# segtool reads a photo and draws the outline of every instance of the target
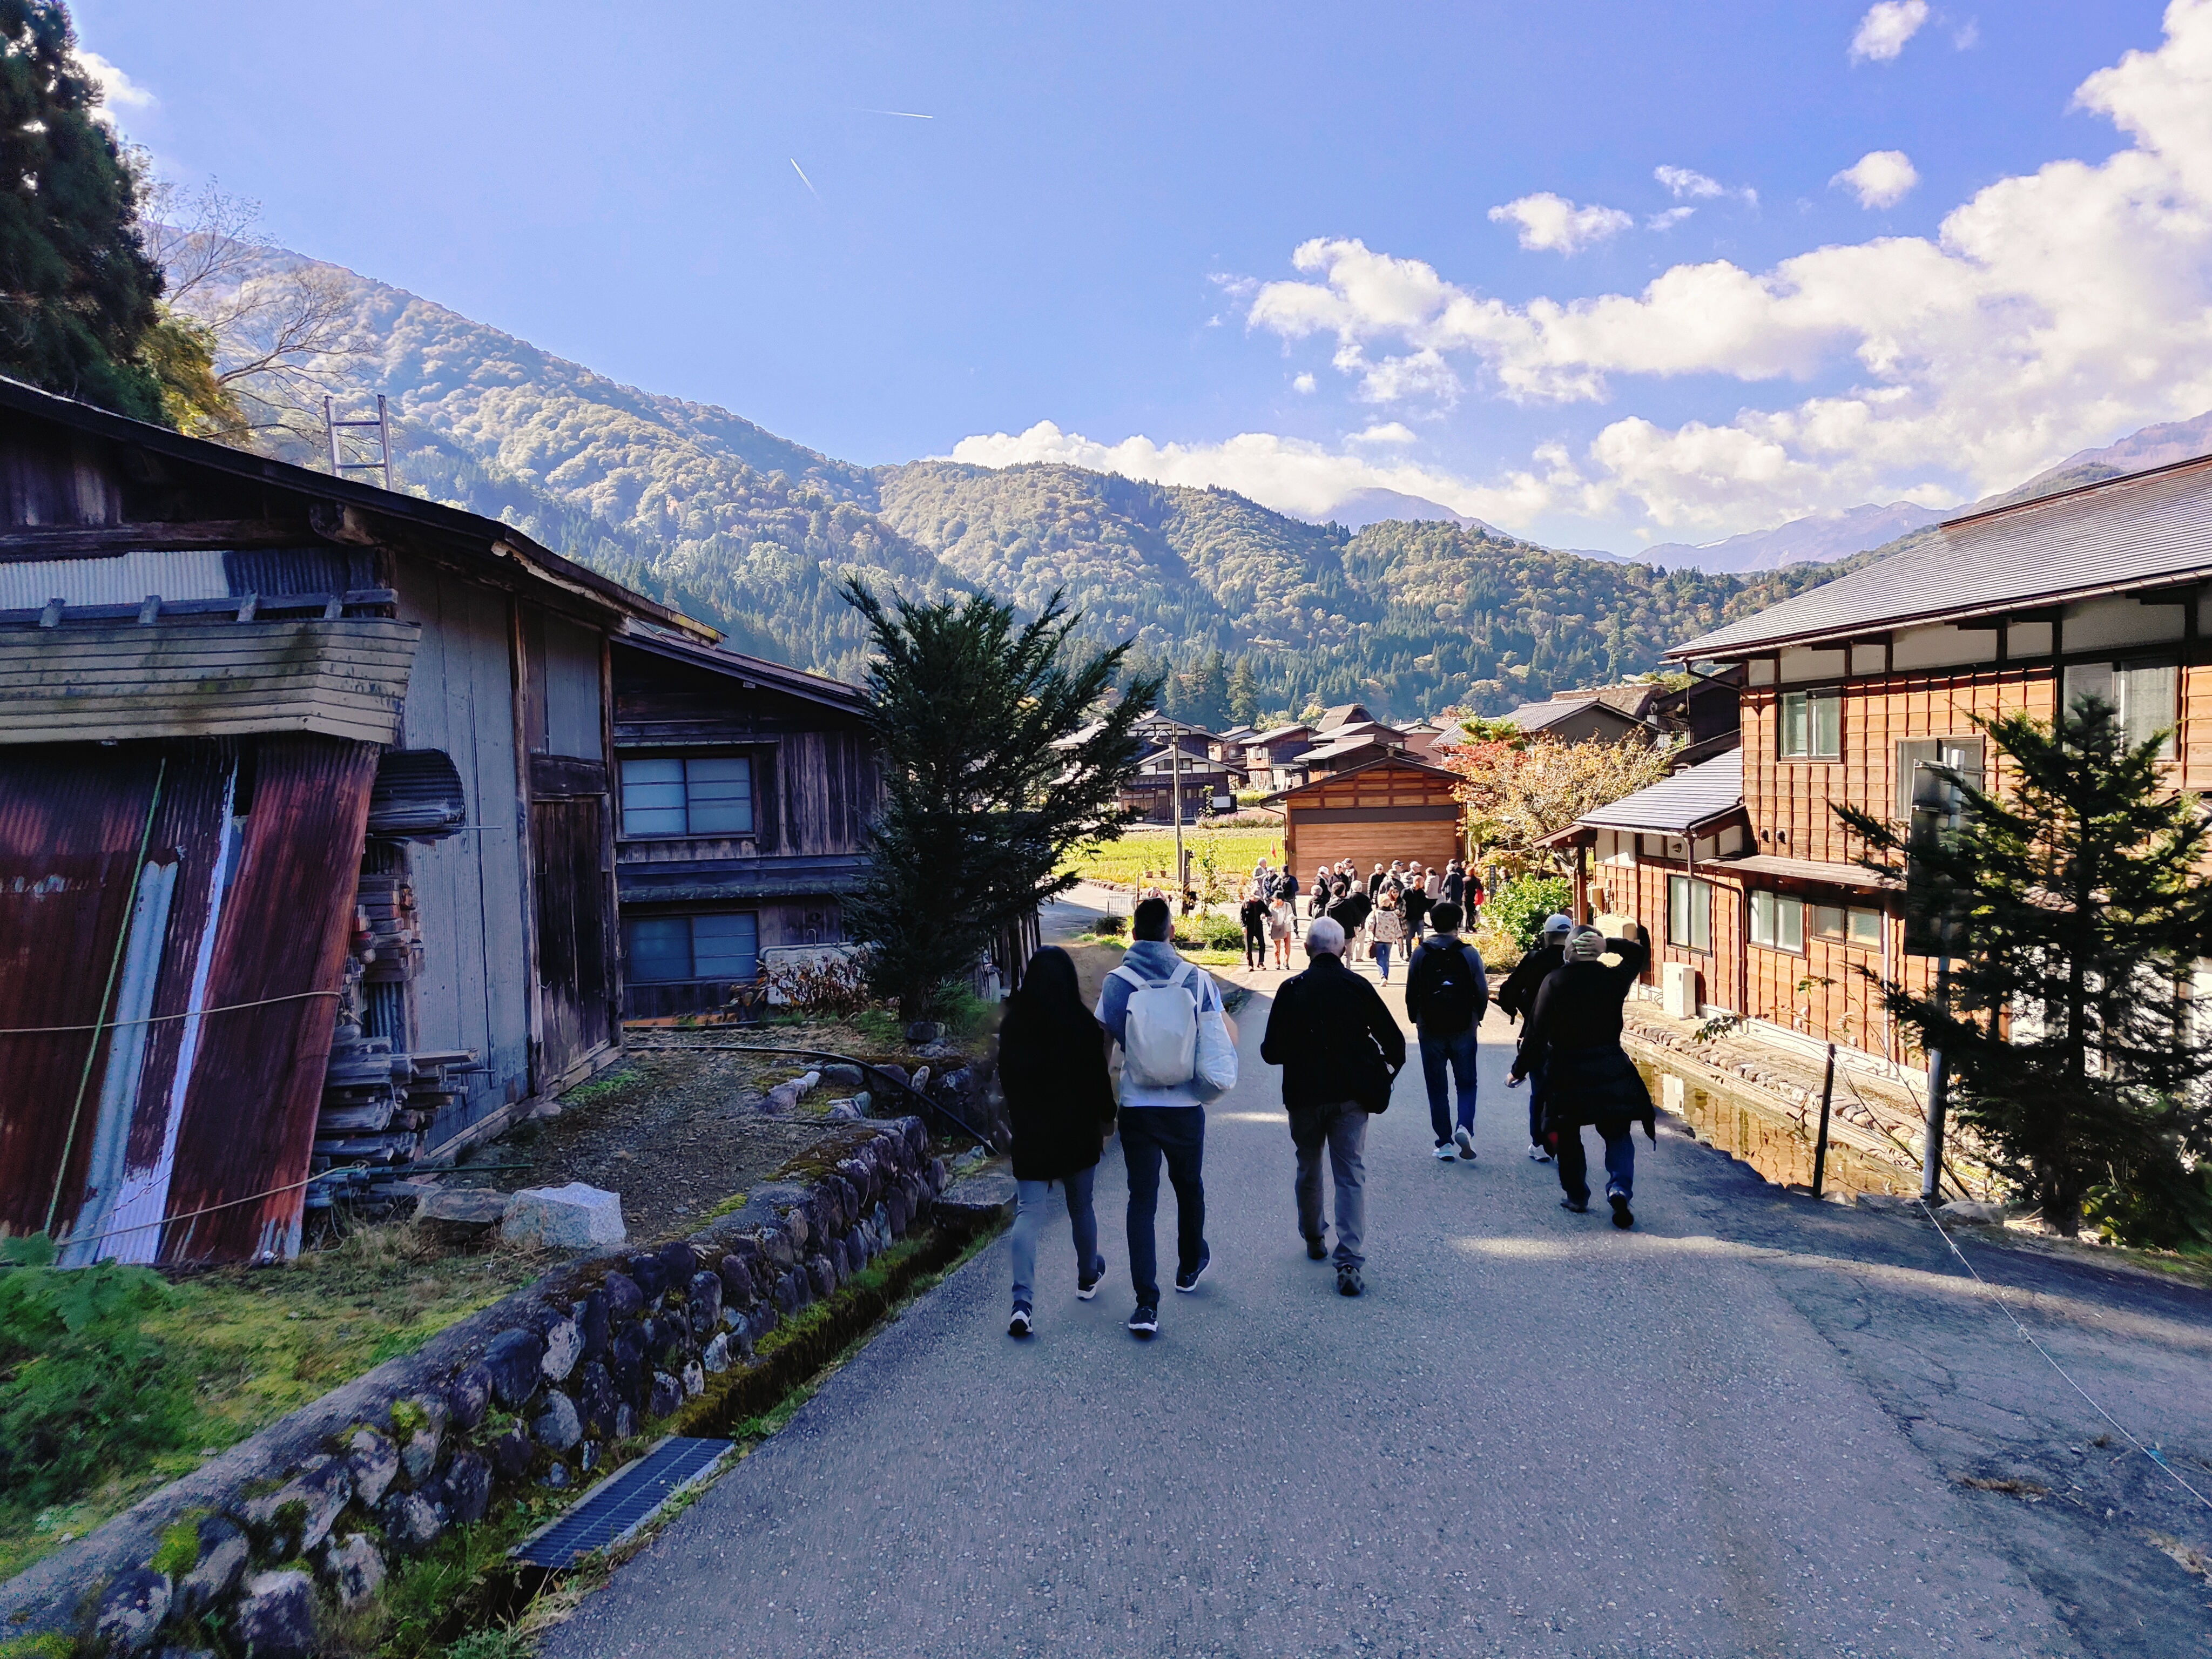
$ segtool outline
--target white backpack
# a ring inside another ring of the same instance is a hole
[[[1235,1048],[1218,1007],[1200,1012],[1198,993],[1192,986],[1199,969],[1185,962],[1166,981],[1150,981],[1126,963],[1113,971],[1133,987],[1127,1006],[1123,1042],[1125,1079],[1145,1087],[1172,1087],[1195,1082],[1214,1095],[1234,1086],[1237,1073]]]

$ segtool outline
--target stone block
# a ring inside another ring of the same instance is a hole
[[[762,1240],[765,1260],[776,1270],[786,1270],[794,1265],[798,1260],[797,1245],[787,1229],[777,1228],[764,1233]]]
[[[151,1647],[171,1606],[172,1585],[166,1574],[143,1567],[118,1574],[100,1596],[94,1620],[94,1638],[101,1651],[119,1655],[139,1655]]]
[[[230,1622],[229,1634],[238,1647],[259,1659],[310,1659],[316,1648],[312,1580],[306,1572],[295,1570],[258,1572],[246,1581],[244,1595]]]
[[[276,1491],[244,1503],[239,1511],[251,1530],[269,1539],[269,1554],[282,1561],[317,1548],[328,1535],[336,1519],[353,1497],[352,1489],[345,1462],[335,1457],[323,1457],[310,1463],[296,1476]]]
[[[565,1464],[554,1463],[541,1478],[540,1484],[548,1489],[557,1490],[565,1489],[570,1483],[570,1474]]]
[[[682,1292],[702,1267],[696,1254],[687,1242],[678,1240],[663,1246],[657,1255],[664,1273],[666,1289]]]
[[[994,1226],[1011,1220],[1019,1189],[1012,1176],[1002,1170],[982,1169],[948,1185],[933,1206],[937,1218],[973,1229]]]
[[[198,1560],[191,1571],[175,1582],[173,1599],[176,1608],[188,1617],[205,1613],[226,1599],[238,1583],[248,1563],[251,1546],[245,1532],[233,1522],[222,1516],[210,1516],[200,1521],[198,1530]]]
[[[560,1390],[548,1390],[544,1398],[542,1410],[531,1424],[533,1440],[557,1454],[571,1449],[584,1437],[581,1417],[572,1398]]]
[[[508,1202],[501,1221],[501,1237],[509,1243],[536,1248],[576,1249],[599,1248],[621,1243],[626,1237],[618,1194],[572,1181],[561,1187],[518,1190]]]
[[[703,1393],[705,1383],[703,1367],[696,1360],[686,1364],[679,1376],[685,1395],[689,1398],[696,1398]]]
[[[603,1460],[601,1446],[599,1442],[586,1440],[580,1449],[578,1459],[580,1469],[586,1474],[590,1474],[598,1468]]]
[[[421,1419],[408,1432],[399,1449],[401,1468],[410,1483],[420,1484],[428,1480],[437,1466],[448,1415],[443,1399],[416,1398],[409,1402]]]
[[[610,1372],[599,1361],[586,1361],[575,1374],[574,1395],[578,1411],[589,1431],[605,1435],[611,1431],[615,1411],[619,1401]]]
[[[427,1237],[441,1243],[464,1243],[482,1236],[501,1223],[510,1200],[507,1194],[480,1188],[440,1188],[425,1194],[417,1203],[413,1220]]]
[[[666,1287],[665,1275],[657,1255],[652,1253],[643,1253],[629,1256],[627,1262],[628,1274],[637,1285],[647,1306],[655,1303]]]
[[[903,1191],[895,1187],[886,1194],[884,1202],[890,1230],[894,1237],[902,1237],[907,1230],[908,1220],[908,1200]]]
[[[483,1363],[490,1372],[494,1392],[500,1403],[511,1410],[520,1408],[536,1390],[542,1377],[543,1340],[535,1331],[519,1327],[498,1334],[489,1346]]]
[[[376,1512],[386,1538],[392,1547],[404,1553],[418,1555],[430,1548],[442,1534],[445,1526],[434,1505],[422,1493],[408,1492],[389,1494]]]
[[[351,1534],[330,1542],[323,1554],[323,1571],[342,1607],[349,1610],[380,1590],[386,1577],[385,1562],[372,1540],[362,1534]]]
[[[600,1359],[607,1352],[611,1333],[608,1299],[603,1289],[592,1291],[572,1306],[572,1316],[579,1328],[583,1343],[580,1358]]]
[[[824,1299],[833,1294],[836,1287],[836,1272],[826,1256],[818,1254],[809,1257],[806,1266],[807,1275],[815,1299]]]
[[[397,1477],[400,1468],[399,1449],[391,1438],[374,1429],[357,1430],[349,1440],[347,1464],[355,1497],[366,1506],[372,1508],[380,1501]]]
[[[723,1256],[720,1268],[726,1306],[743,1307],[756,1299],[756,1291],[750,1268],[743,1257],[734,1253]]]
[[[455,1376],[447,1390],[447,1403],[453,1426],[464,1432],[472,1431],[483,1419],[492,1398],[492,1378],[489,1368],[479,1363],[464,1367]]]
[[[866,1115],[860,1099],[849,1097],[831,1101],[824,1115],[830,1121],[858,1121]]]
[[[836,1088],[859,1089],[865,1080],[865,1073],[860,1066],[844,1062],[834,1062],[824,1065],[820,1071],[821,1082],[826,1086]]]
[[[518,1478],[526,1471],[532,1459],[533,1449],[527,1431],[521,1423],[517,1422],[491,1441],[489,1449],[493,1467],[501,1478],[511,1480]]]
[[[702,1271],[694,1273],[690,1281],[688,1311],[693,1334],[702,1338],[711,1333],[719,1322],[724,1291],[722,1280],[719,1273]]]
[[[617,1407],[614,1435],[617,1440],[627,1440],[635,1435],[638,1425],[635,1411],[630,1404],[624,1403]]]
[[[640,1380],[646,1369],[646,1340],[641,1330],[634,1326],[621,1334],[611,1349],[608,1370],[618,1395],[634,1401],[638,1397]]]
[[[491,1468],[487,1458],[477,1453],[465,1450],[453,1457],[441,1482],[442,1496],[449,1522],[457,1525],[471,1525],[482,1520],[488,1510],[491,1494]]]
[[[705,1372],[720,1375],[727,1370],[731,1363],[731,1340],[728,1333],[722,1333],[715,1335],[706,1346],[699,1363]]]
[[[684,1396],[682,1384],[678,1379],[664,1372],[655,1372],[653,1377],[651,1390],[645,1414],[651,1419],[663,1418],[674,1412],[683,1401]]]
[[[541,1359],[541,1372],[548,1382],[558,1382],[566,1379],[581,1356],[585,1344],[582,1332],[575,1321],[566,1317],[550,1321],[544,1333],[544,1352]]]
[[[1958,1200],[1942,1205],[1935,1211],[1940,1220],[1956,1224],[1985,1226],[2003,1226],[2007,1214],[2006,1206],[2001,1204]]]

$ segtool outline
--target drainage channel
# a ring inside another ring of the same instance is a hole
[[[1817,1133],[1790,1115],[1761,1103],[1750,1091],[1729,1088],[1689,1068],[1672,1066],[1641,1048],[1632,1056],[1656,1103],[1693,1127],[1699,1139],[1733,1157],[1775,1184],[1810,1189]],[[1825,1163],[1823,1186],[1826,1193],[1915,1194],[1919,1189],[1918,1169],[1905,1163],[1902,1150],[1894,1159],[1886,1158],[1832,1134]]]

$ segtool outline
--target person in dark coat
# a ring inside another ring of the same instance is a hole
[[[1276,994],[1260,1052],[1264,1061],[1283,1068],[1282,1091],[1297,1158],[1295,1191],[1299,1228],[1312,1261],[1328,1258],[1322,1213],[1322,1160],[1326,1152],[1333,1180],[1338,1291],[1348,1297],[1363,1293],[1364,1140],[1368,1117],[1386,1109],[1392,1084],[1407,1057],[1402,1030],[1373,985],[1344,964],[1345,933],[1334,921],[1324,917],[1308,929],[1309,969],[1284,983]]]
[[[1443,875],[1439,897],[1442,902],[1462,905],[1464,915],[1463,896],[1465,881],[1465,872],[1460,860],[1455,859],[1449,861]]]
[[[1342,928],[1346,940],[1357,937],[1373,909],[1373,903],[1366,893],[1355,886],[1348,886],[1328,908],[1327,915]]]
[[[1608,939],[1588,927],[1569,936],[1563,965],[1547,977],[1537,994],[1511,1073],[1517,1082],[1539,1059],[1547,1070],[1546,1130],[1553,1141],[1565,1207],[1577,1214],[1588,1211],[1589,1194],[1582,1127],[1594,1125],[1604,1140],[1607,1197],[1615,1227],[1631,1227],[1634,1159],[1631,1125],[1640,1119],[1649,1139],[1656,1140],[1656,1115],[1648,1089],[1621,1046],[1624,1001],[1650,959],[1650,946],[1636,939]],[[1609,952],[1620,959],[1610,967],[1600,959]]]
[[[1294,870],[1286,863],[1279,880],[1274,896],[1283,900],[1289,905],[1292,921],[1293,937],[1296,937],[1297,903],[1300,894],[1300,884]]]
[[[1416,865],[1401,893],[1401,908],[1405,918],[1407,939],[1416,941],[1419,939],[1431,903]]]
[[[1267,963],[1266,925],[1268,909],[1268,896],[1263,892],[1261,884],[1256,878],[1247,890],[1240,908],[1239,915],[1244,935],[1245,965],[1247,969],[1264,968]]]
[[[1496,999],[1498,1007],[1510,1018],[1526,1021],[1542,982],[1564,963],[1564,946],[1574,926],[1568,915],[1554,913],[1544,923],[1538,946],[1525,955],[1509,975]],[[1546,1077],[1540,1056],[1533,1060],[1528,1074],[1529,1158],[1537,1162],[1549,1161],[1552,1155],[1544,1125]]]
[[[1116,1113],[1103,1030],[1082,999],[1074,963],[1066,951],[1049,945],[1036,951],[1010,999],[1000,1036],[999,1074],[1012,1125],[1012,1164],[1018,1189],[1018,1211],[1011,1232],[1013,1282],[1009,1334],[1019,1338],[1030,1334],[1036,1248],[1051,1184],[1057,1181],[1065,1188],[1079,1272],[1078,1297],[1087,1301],[1096,1295],[1108,1265],[1099,1250],[1092,1194],[1095,1170]]]

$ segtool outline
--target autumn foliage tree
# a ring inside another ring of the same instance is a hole
[[[1662,781],[1672,770],[1680,744],[1632,738],[1613,742],[1594,738],[1571,744],[1528,734],[1503,721],[1472,720],[1465,727],[1470,741],[1448,752],[1443,763],[1462,780],[1458,791],[1474,840],[1486,853],[1530,866],[1543,860],[1537,843],[1572,824],[1583,814]]]

